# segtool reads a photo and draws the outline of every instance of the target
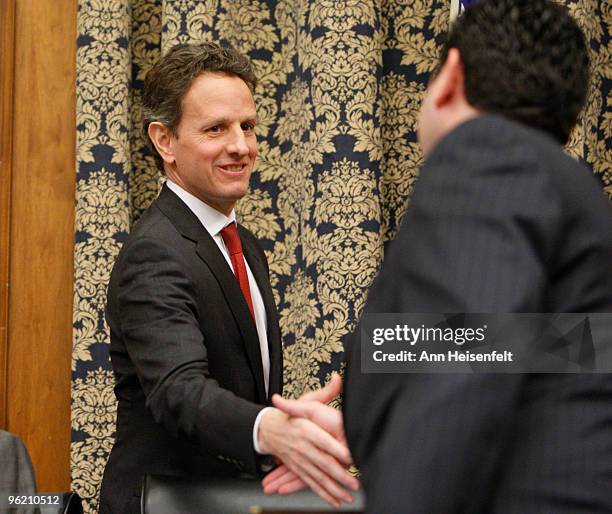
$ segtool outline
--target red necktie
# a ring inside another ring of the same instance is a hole
[[[255,320],[254,311],[246,267],[245,265],[241,242],[236,223],[233,222],[224,228],[220,232],[224,242],[229,252],[233,270],[248,305],[250,312]]]

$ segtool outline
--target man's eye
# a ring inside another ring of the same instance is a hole
[[[244,122],[246,123],[242,123],[242,129],[245,131],[251,131],[255,129],[255,124],[251,122]]]
[[[221,126],[217,125],[210,127],[207,129],[207,133],[208,132],[216,133],[221,131]]]

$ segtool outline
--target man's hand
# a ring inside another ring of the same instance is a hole
[[[323,429],[345,446],[347,446],[346,438],[344,430],[342,412],[339,410],[317,401],[311,401],[302,399],[296,400],[285,399],[278,395],[274,395],[272,399],[273,405],[290,416],[295,417],[308,419]]]
[[[351,494],[339,486],[337,482],[355,490],[359,488],[359,481],[346,471],[346,466],[350,465],[351,459],[346,443],[341,412],[320,402],[328,402],[340,393],[342,383],[340,377],[335,374],[327,386],[319,390],[307,393],[298,400],[286,400],[277,395],[273,396],[273,404],[290,416],[289,421],[313,422],[302,427],[308,427],[304,435],[316,433],[310,431],[313,425],[324,432],[327,437],[322,437],[320,433],[316,436],[320,444],[317,448],[318,453],[311,454],[298,451],[301,459],[289,462],[280,454],[271,452],[281,459],[283,464],[265,477],[262,483],[266,494],[290,494],[299,490],[307,485],[329,503],[338,507],[341,500],[352,502]],[[311,460],[310,464],[304,467],[304,458]]]
[[[292,494],[307,487],[303,480],[302,480],[283,463],[265,476],[262,482],[264,493],[268,495],[277,494],[282,496]]]

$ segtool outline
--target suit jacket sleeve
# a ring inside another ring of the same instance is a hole
[[[546,262],[556,242],[551,236],[559,230],[560,206],[543,174],[529,164],[538,161],[523,148],[508,151],[505,163],[489,159],[476,140],[462,147],[458,156],[454,147],[443,145],[423,170],[398,237],[389,248],[382,269],[371,290],[364,312],[374,313],[395,312],[414,313],[427,312],[458,313],[481,312],[540,312],[547,280]],[[477,512],[493,488],[493,473],[507,445],[513,415],[520,402],[521,385],[525,377],[520,375],[488,375],[360,374],[360,341],[354,336],[348,343],[349,361],[345,392],[345,413],[348,439],[356,463],[362,470],[371,512],[452,513]]]
[[[200,324],[208,321],[200,319],[193,282],[188,276],[184,265],[174,249],[152,237],[138,237],[124,250],[117,266],[117,302],[116,315],[125,345],[146,397],[146,404],[157,422],[163,425],[173,436],[187,438],[212,454],[242,461],[247,471],[256,473],[256,460],[252,440],[253,423],[258,413],[263,407],[239,397],[222,387],[209,375],[207,349],[208,342],[203,340]]]

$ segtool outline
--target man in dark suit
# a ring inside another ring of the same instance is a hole
[[[370,292],[364,313],[503,313],[612,312],[612,218],[610,206],[589,169],[565,155],[560,145],[566,142],[587,94],[589,62],[583,35],[564,7],[547,0],[483,0],[467,10],[452,28],[437,71],[428,88],[421,109],[419,136],[426,159],[399,234],[388,250],[381,271]],[[362,374],[358,329],[350,347],[345,390],[344,416],[349,446],[361,473],[370,514],[423,514],[612,513],[612,375],[596,374]]]
[[[152,68],[145,81],[143,104],[144,127],[158,163],[167,179],[162,191],[131,232],[116,261],[109,285],[107,315],[111,336],[111,358],[116,380],[115,392],[118,399],[116,440],[105,471],[101,494],[101,512],[125,514],[139,511],[139,498],[143,474],[220,476],[259,475],[269,464],[264,456],[274,455],[333,505],[351,497],[338,483],[355,488],[358,482],[345,471],[351,460],[347,447],[309,420],[292,418],[267,404],[272,395],[282,390],[282,353],[277,315],[265,256],[252,233],[235,223],[234,204],[246,193],[257,150],[255,133],[256,109],[252,94],[256,81],[249,59],[232,49],[209,43],[174,47]],[[319,397],[334,396],[335,390],[326,390]]]

